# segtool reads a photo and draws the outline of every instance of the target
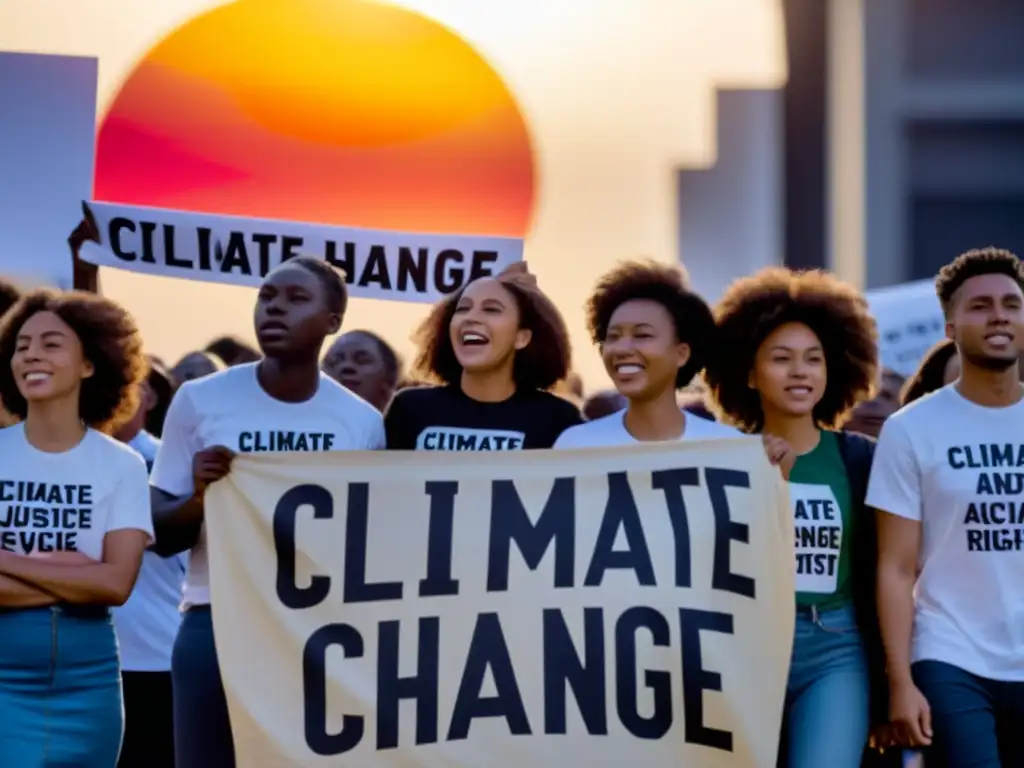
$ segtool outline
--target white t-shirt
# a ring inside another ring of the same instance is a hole
[[[112,610],[118,639],[122,670],[127,671],[157,672],[170,670],[171,656],[181,617],[179,607],[188,559],[187,552],[164,558],[149,550],[144,553],[141,569],[131,596],[125,604]],[[153,462],[159,446],[159,440],[143,430],[127,444],[140,453],[147,463]]]
[[[0,430],[0,548],[10,552],[29,554],[62,551],[78,551],[95,560],[102,560],[105,534],[113,531],[131,529],[145,531],[151,543],[153,533],[146,464],[133,449],[90,428],[78,445],[62,454],[39,451],[26,440],[23,422]]]
[[[979,676],[995,680],[1024,681],[1024,479],[1024,400],[1010,407],[989,408],[967,401],[951,384],[911,404],[885,421],[875,453],[866,503],[870,506],[922,524],[922,543],[916,587],[912,660],[932,660],[951,664]]]
[[[166,417],[161,443],[152,472],[151,481],[153,486],[177,497],[188,496],[194,492],[192,461],[198,451],[219,445],[239,453],[301,451],[374,450],[385,447],[383,417],[375,408],[322,373],[319,388],[313,397],[303,403],[288,403],[273,398],[264,391],[257,381],[257,362],[233,367],[215,374],[185,383],[174,396]],[[202,527],[197,545],[191,551],[184,593],[184,606],[210,604],[205,526]]]
[[[626,428],[624,421],[626,410],[566,429],[557,439],[553,447],[559,449],[628,445],[640,442],[630,434]],[[745,436],[739,430],[698,416],[684,411],[685,424],[683,433],[679,439],[690,440],[727,438]]]

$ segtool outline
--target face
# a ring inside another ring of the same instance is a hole
[[[310,355],[318,353],[325,337],[336,332],[340,328],[341,317],[329,311],[321,280],[301,265],[286,262],[272,271],[260,287],[254,311],[254,324],[259,346],[265,356],[275,358]]]
[[[194,352],[187,355],[178,362],[171,372],[178,384],[207,376],[216,372],[219,368],[209,356],[201,352]]]
[[[520,315],[515,296],[497,280],[486,278],[473,281],[464,290],[456,306],[449,328],[450,340],[459,363],[466,372],[484,372],[498,370],[505,366],[510,366],[516,351],[523,349],[529,344],[532,334],[528,329],[520,329]]]
[[[82,346],[75,332],[55,314],[50,312],[39,312],[28,319],[18,333],[15,352],[11,362],[11,369],[20,392],[29,404],[59,400],[72,397],[77,400],[82,380],[93,375],[93,367],[83,356]]]
[[[341,336],[333,343],[323,361],[322,368],[326,374],[379,409],[385,407],[393,392],[393,385],[378,342],[374,339],[358,332],[350,332]]]
[[[662,304],[649,300],[633,300],[621,304],[611,315],[606,337],[601,346],[602,357],[607,372],[619,393],[630,400],[647,401],[663,395],[667,392],[674,394],[678,370],[690,359],[689,345],[679,342],[672,316]]]
[[[119,428],[115,436],[119,440],[126,442],[134,438],[145,427],[147,415],[155,407],[157,398],[155,393],[147,381],[140,384],[140,395],[139,404],[133,417]]]
[[[827,381],[825,356],[820,340],[811,329],[801,323],[789,323],[776,328],[763,342],[757,352],[750,385],[759,392],[763,408],[766,413],[773,411],[786,416],[795,417],[811,415],[824,394]]]
[[[903,378],[891,370],[885,369],[880,376],[879,387],[877,396],[871,400],[863,402],[856,407],[849,422],[845,425],[848,429],[877,438],[885,420],[899,408],[899,394],[903,384]]]
[[[987,370],[1005,371],[1017,363],[1024,340],[1024,297],[1015,281],[1007,275],[989,274],[971,278],[964,282],[954,296],[951,314],[946,326],[947,336],[955,341],[961,356],[960,366],[967,364]]]

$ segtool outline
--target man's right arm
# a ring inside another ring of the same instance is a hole
[[[191,549],[197,543],[203,519],[202,492],[197,492],[193,475],[193,460],[200,448],[198,438],[199,420],[191,401],[189,384],[185,384],[173,397],[165,419],[162,439],[153,463],[150,479],[150,497],[155,541],[149,549],[164,557]]]

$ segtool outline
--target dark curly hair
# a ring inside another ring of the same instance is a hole
[[[900,394],[900,405],[904,406],[944,386],[945,371],[949,361],[958,353],[955,343],[949,339],[942,339],[928,350],[922,359],[917,370],[905,383]]]
[[[354,329],[343,334],[344,335],[357,334],[365,337],[377,346],[390,386],[397,387],[402,375],[402,358],[386,340],[378,334],[372,331],[364,329]]]
[[[708,355],[713,347],[716,330],[713,314],[704,299],[690,290],[687,274],[681,267],[663,264],[648,260],[636,260],[621,263],[600,278],[586,306],[587,326],[594,344],[602,345],[605,341],[612,315],[622,304],[636,300],[648,300],[661,304],[672,317],[678,342],[687,344],[690,349],[689,359],[676,373],[676,390],[685,387],[705,367]]]
[[[228,366],[261,361],[262,355],[257,349],[233,336],[221,336],[211,341],[203,350],[218,357]]]
[[[134,319],[124,308],[109,299],[89,293],[37,290],[23,296],[0,323],[0,399],[14,416],[24,420],[28,411],[28,405],[18,388],[10,363],[15,353],[18,334],[29,319],[40,312],[53,312],[75,332],[82,346],[83,356],[94,368],[94,375],[82,381],[79,404],[79,416],[88,426],[110,432],[132,417],[138,405],[139,384],[146,378],[149,367],[143,351],[142,339]]]
[[[748,385],[759,347],[776,328],[791,322],[804,324],[816,334],[823,347],[827,374],[825,392],[813,412],[814,421],[821,428],[839,428],[858,403],[873,396],[879,368],[877,327],[864,298],[856,289],[828,273],[817,271],[796,272],[783,268],[772,267],[733,282],[715,308],[719,332],[717,353],[705,373],[714,409],[721,418],[748,432],[758,432],[765,426],[760,394]]]
[[[983,275],[994,274],[1001,274],[1012,278],[1024,293],[1024,265],[1018,257],[1010,251],[990,246],[985,248],[969,250],[940,269],[935,280],[936,292],[944,313],[948,317],[953,301],[954,295],[967,280]]]
[[[4,279],[0,279],[0,318],[21,298],[21,290],[14,284]]]
[[[515,352],[513,367],[513,379],[518,389],[548,390],[568,375],[571,365],[571,347],[565,321],[554,303],[532,283],[514,274],[500,274],[489,278],[497,281],[514,296],[520,316],[520,328],[530,330],[532,334],[530,342],[526,347]],[[434,305],[430,313],[412,336],[419,349],[414,365],[414,374],[451,385],[459,384],[463,370],[457,359],[450,337],[449,328],[457,306],[465,290],[465,286]]]

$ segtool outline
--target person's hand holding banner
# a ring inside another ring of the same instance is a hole
[[[240,455],[226,479],[209,487],[206,503],[215,634],[239,762],[247,768],[324,766],[468,768],[576,765],[599,768],[636,765],[765,768],[775,765],[794,625],[792,524],[786,485],[767,460],[758,438],[679,442],[614,449],[479,453],[469,463],[461,453],[353,453]]]

